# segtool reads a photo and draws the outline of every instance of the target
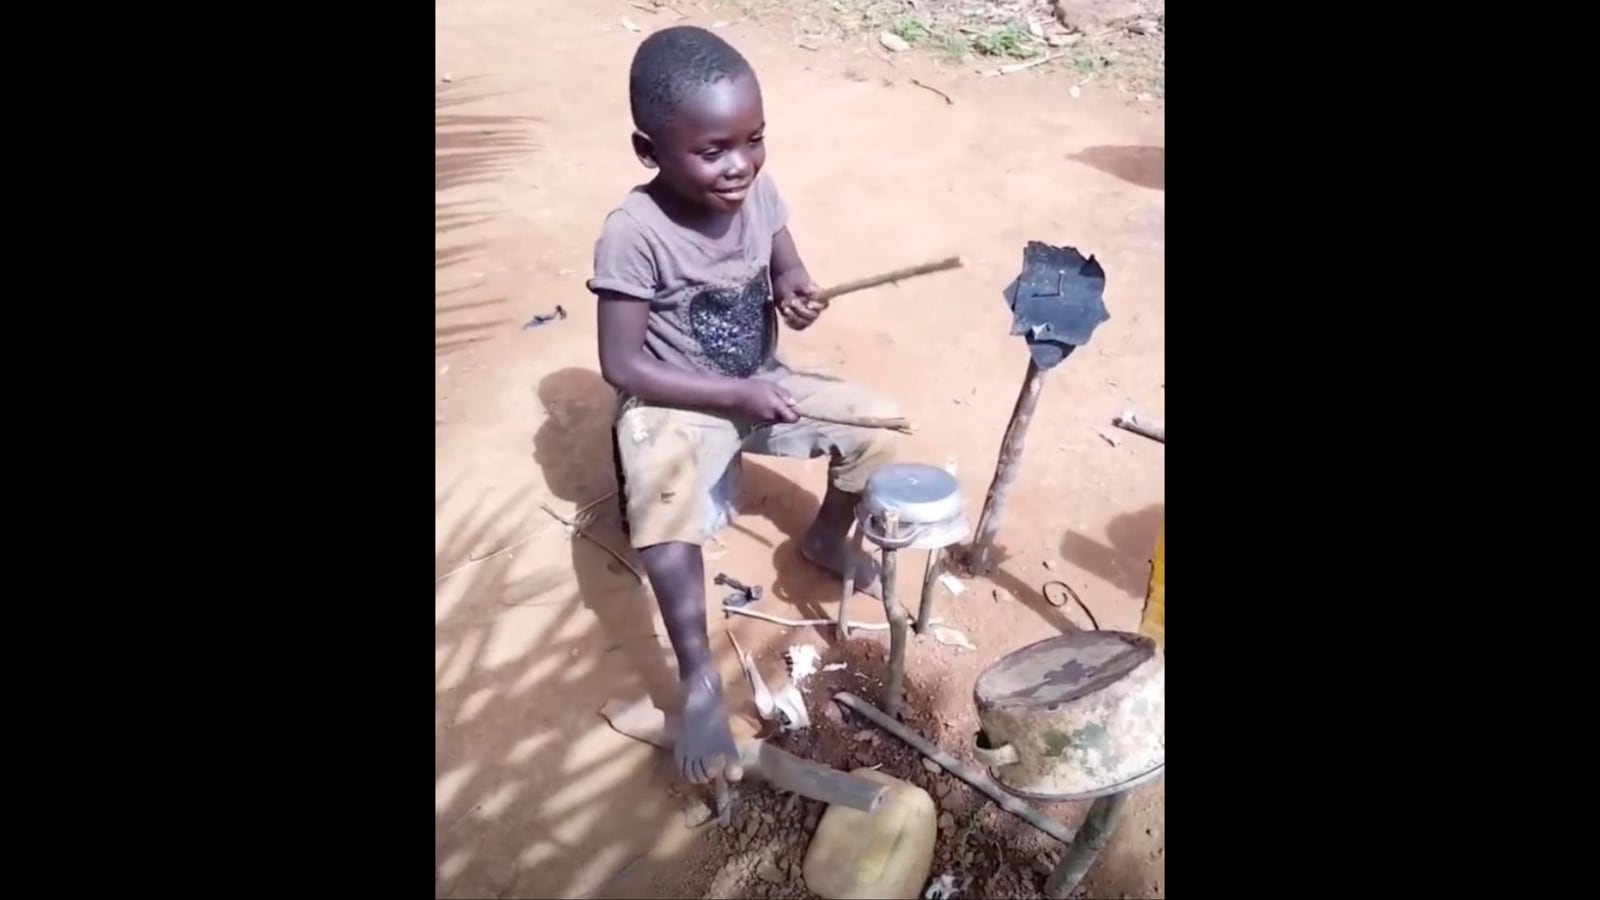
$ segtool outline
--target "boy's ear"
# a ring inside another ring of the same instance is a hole
[[[641,164],[648,168],[654,169],[659,167],[655,154],[655,149],[651,138],[641,131],[635,130],[631,137],[633,148]]]

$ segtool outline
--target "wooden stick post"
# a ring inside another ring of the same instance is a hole
[[[1021,461],[1028,429],[1042,389],[1046,372],[1038,367],[1030,355],[1025,377],[1000,448],[996,469],[975,532],[969,564],[974,574],[985,575],[990,571],[994,541]]]

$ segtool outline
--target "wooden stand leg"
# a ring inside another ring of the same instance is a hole
[[[841,639],[847,639],[850,635],[848,612],[848,606],[855,592],[855,565],[847,565],[843,580],[843,589],[837,618],[836,631]],[[857,522],[854,527],[854,535],[851,545],[851,552],[846,559],[855,560],[861,552],[863,545],[862,526]]]
[[[896,551],[885,548],[882,554],[882,595],[886,617],[889,623],[891,640],[888,678],[884,701],[884,711],[891,717],[898,718],[902,697],[908,624],[906,612],[897,601],[895,588],[897,568]],[[898,537],[898,514],[891,509],[886,516],[886,536],[892,541]]]
[[[933,605],[933,598],[938,576],[941,570],[943,548],[930,550],[922,583],[920,605],[915,631],[920,635],[927,633]]]
[[[1126,791],[1094,800],[1086,817],[1064,854],[1061,861],[1049,877],[1044,888],[1044,895],[1051,900],[1064,900],[1078,886],[1110,839],[1127,796]]]

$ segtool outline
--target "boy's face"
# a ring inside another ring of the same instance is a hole
[[[765,160],[764,133],[764,111],[759,86],[751,74],[732,79],[723,79],[706,86],[680,103],[662,134],[652,138],[636,132],[634,138],[636,150],[644,164],[659,167],[662,180],[685,201],[719,212],[732,213],[740,210]]]

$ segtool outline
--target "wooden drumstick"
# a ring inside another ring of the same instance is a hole
[[[839,296],[919,276],[962,267],[963,263],[960,257],[952,257],[943,260],[897,269],[886,273],[843,283],[817,291],[807,301],[812,304],[826,302]]]

